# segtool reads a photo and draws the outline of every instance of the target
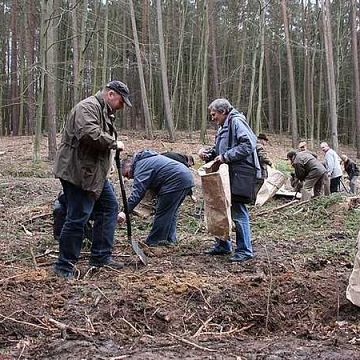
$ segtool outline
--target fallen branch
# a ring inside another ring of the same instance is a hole
[[[136,333],[141,334],[141,332],[133,325],[123,317],[119,319],[123,321],[132,328]]]
[[[256,324],[254,323],[250,323],[252,324],[243,327],[239,329],[237,328],[228,331],[222,332],[203,332],[199,335],[214,336],[218,337],[230,335],[231,334],[238,333],[242,332],[251,328]]]
[[[296,200],[294,200],[290,202],[274,208],[269,209],[265,211],[258,213],[253,214],[256,216],[259,216],[274,212],[280,210],[284,208],[287,208],[301,204],[302,205],[312,200],[301,201],[303,202]]]
[[[52,216],[52,212],[48,212],[46,213],[42,213],[34,216],[28,219],[23,220],[22,223],[22,227],[24,223],[25,224],[26,224],[33,221],[37,219],[39,219]]]
[[[211,320],[212,322],[213,316],[212,316],[210,317],[203,323],[192,337],[193,338],[195,338],[199,336],[204,328],[208,325]]]
[[[51,330],[47,327],[43,326],[32,323],[25,321],[18,320],[13,318],[9,316],[7,316],[0,314],[0,317],[4,318],[2,319],[4,320],[0,320],[0,323],[5,322],[3,321],[9,320],[13,322],[18,323],[25,325],[26,325],[37,328],[45,330]],[[22,312],[21,310],[20,312]]]
[[[88,340],[92,341],[93,340],[91,336],[87,335],[86,332],[92,334],[96,332],[94,328],[93,330],[88,329],[76,328],[70,325],[65,324],[56,320],[52,318],[48,318],[47,320],[57,328],[63,332],[69,331],[73,333],[74,334],[80,335]]]
[[[169,335],[180,341],[184,343],[192,346],[201,350],[212,352],[217,352],[217,350],[208,348],[206,347],[201,346],[195,343],[181,337],[171,333],[169,333]]]

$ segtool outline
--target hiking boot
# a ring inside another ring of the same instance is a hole
[[[215,237],[216,242],[215,243],[213,247],[206,251],[205,250],[205,254],[210,255],[222,255],[231,254],[232,250],[232,244],[230,239],[226,240],[221,239],[217,237]]]
[[[59,269],[56,267],[53,268],[54,273],[60,277],[64,278],[69,280],[74,278],[74,272],[72,271],[70,271]]]
[[[110,259],[100,262],[96,260],[92,259],[89,260],[89,265],[95,267],[102,267],[107,266],[116,269],[121,269],[124,267],[124,263],[115,261],[111,257]]]
[[[210,255],[224,255],[231,254],[231,249],[228,249],[224,247],[217,245],[214,246],[206,251],[205,250],[205,254]]]
[[[246,254],[235,253],[234,255],[230,257],[230,261],[233,262],[245,262],[253,259],[253,256],[245,255]]]
[[[168,247],[176,245],[176,244],[175,240],[174,242],[163,240],[155,242],[150,242],[146,241],[144,242],[147,246],[151,247],[162,246]]]

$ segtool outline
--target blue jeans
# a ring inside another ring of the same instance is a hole
[[[74,265],[79,258],[84,234],[84,227],[91,215],[94,221],[93,232],[93,238],[91,250],[91,256],[93,260],[99,263],[103,263],[110,259],[112,252],[114,236],[117,221],[118,205],[114,190],[110,182],[106,180],[100,197],[96,200],[92,194],[60,178],[66,199],[67,207],[66,219],[62,229],[59,241],[59,256],[55,266],[57,269],[65,271],[72,271]]]
[[[191,190],[191,188],[186,188],[186,189],[178,191],[168,193],[158,196],[156,209],[151,231],[150,232],[145,243],[155,245],[160,242],[175,243],[176,241],[176,225],[177,213],[178,209],[185,198]]]
[[[231,212],[233,222],[234,221],[236,229],[236,243],[237,247],[235,253],[248,256],[253,256],[250,227],[248,208],[243,204],[238,202],[232,201]]]

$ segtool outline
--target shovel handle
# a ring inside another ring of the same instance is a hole
[[[127,232],[128,242],[131,242],[132,233],[131,232],[131,228],[130,215],[128,210],[128,206],[126,193],[124,183],[123,177],[121,171],[121,170],[120,149],[116,149],[115,157],[115,161],[118,172],[119,182],[120,182],[121,194],[123,202],[123,206],[125,215],[126,216]]]

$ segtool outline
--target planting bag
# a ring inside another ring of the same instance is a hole
[[[226,239],[229,238],[232,229],[231,210],[231,201],[230,186],[228,166],[227,164],[221,164],[217,171],[213,171],[213,162],[209,162],[201,167],[198,171],[201,179],[204,201],[204,212],[205,222],[208,232],[215,236]]]
[[[267,201],[275,195],[277,191],[281,188],[286,181],[286,176],[281,172],[277,170],[275,170],[270,167],[268,167],[268,177],[264,182],[257,194],[255,205],[257,206],[261,206]]]
[[[354,265],[353,270],[350,276],[348,286],[346,290],[346,298],[355,305],[360,307],[360,231],[359,231],[357,239],[357,253],[355,257]]]

